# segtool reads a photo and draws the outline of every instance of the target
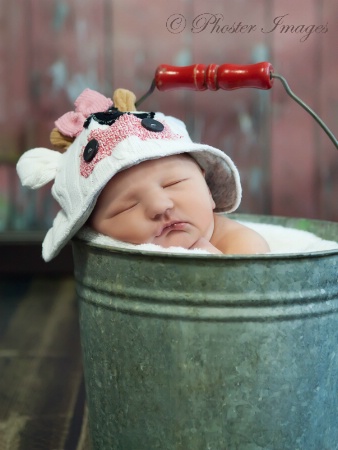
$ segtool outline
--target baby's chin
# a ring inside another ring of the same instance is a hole
[[[182,231],[172,231],[165,236],[161,237],[156,237],[151,243],[162,246],[164,248],[174,247],[178,247],[188,249],[192,247],[199,237],[200,236],[195,236],[186,232]]]

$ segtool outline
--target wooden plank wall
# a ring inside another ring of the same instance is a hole
[[[12,164],[24,150],[37,146],[49,146],[48,137],[55,119],[72,108],[73,100],[87,86],[109,95],[118,87],[132,89],[139,98],[148,88],[156,68],[161,63],[178,65],[224,63],[248,64],[263,60],[272,62],[277,72],[285,76],[293,90],[318,112],[338,136],[338,98],[337,81],[338,55],[336,48],[338,33],[338,3],[330,0],[231,0],[227,2],[212,0],[207,5],[201,0],[174,0],[170,2],[94,0],[18,0],[11,2],[0,0],[0,75],[0,230],[47,227],[55,214],[55,207],[46,189],[36,194],[19,187]],[[338,220],[338,176],[338,154],[331,143],[311,117],[288,97],[277,80],[271,91],[248,90],[205,92],[156,92],[142,105],[142,109],[159,110],[185,120],[194,138],[223,149],[234,159],[241,172],[244,194],[240,211],[245,212]],[[210,24],[203,30],[195,28],[213,15],[217,15],[221,27],[238,23],[256,25],[256,29],[249,33],[216,32],[217,28]],[[280,25],[274,29],[274,20],[282,15],[284,24],[325,26],[322,33],[314,33],[304,40],[305,35],[282,30]],[[187,25],[181,32],[172,33],[167,19],[178,13]]]

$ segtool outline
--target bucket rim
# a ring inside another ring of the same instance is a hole
[[[291,253],[277,253],[261,254],[239,255],[235,255],[198,253],[194,254],[190,253],[180,253],[156,251],[140,249],[131,249],[104,245],[96,243],[92,243],[76,237],[72,239],[72,243],[78,242],[82,245],[86,246],[110,253],[127,255],[140,256],[140,255],[151,258],[164,259],[196,259],[205,260],[205,259],[218,261],[241,260],[252,261],[263,260],[269,260],[298,259],[319,258],[338,255],[338,249],[309,252]]]

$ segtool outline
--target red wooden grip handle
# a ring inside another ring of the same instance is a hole
[[[208,90],[216,90],[221,89],[226,90],[230,90],[248,87],[248,88],[269,89],[273,86],[273,79],[271,75],[273,68],[269,62],[262,62],[257,64],[245,65],[224,64],[222,65],[211,64],[207,66],[200,64],[182,67],[172,66],[163,64],[158,67],[155,74],[155,83],[157,88],[162,91],[177,89],[187,89],[199,91]]]

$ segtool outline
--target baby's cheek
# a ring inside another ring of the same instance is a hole
[[[110,235],[116,239],[133,244],[141,244],[148,243],[152,242],[153,236],[154,234],[147,224],[141,220],[135,219],[129,218],[131,219],[121,221],[119,224],[115,223],[110,231]]]

